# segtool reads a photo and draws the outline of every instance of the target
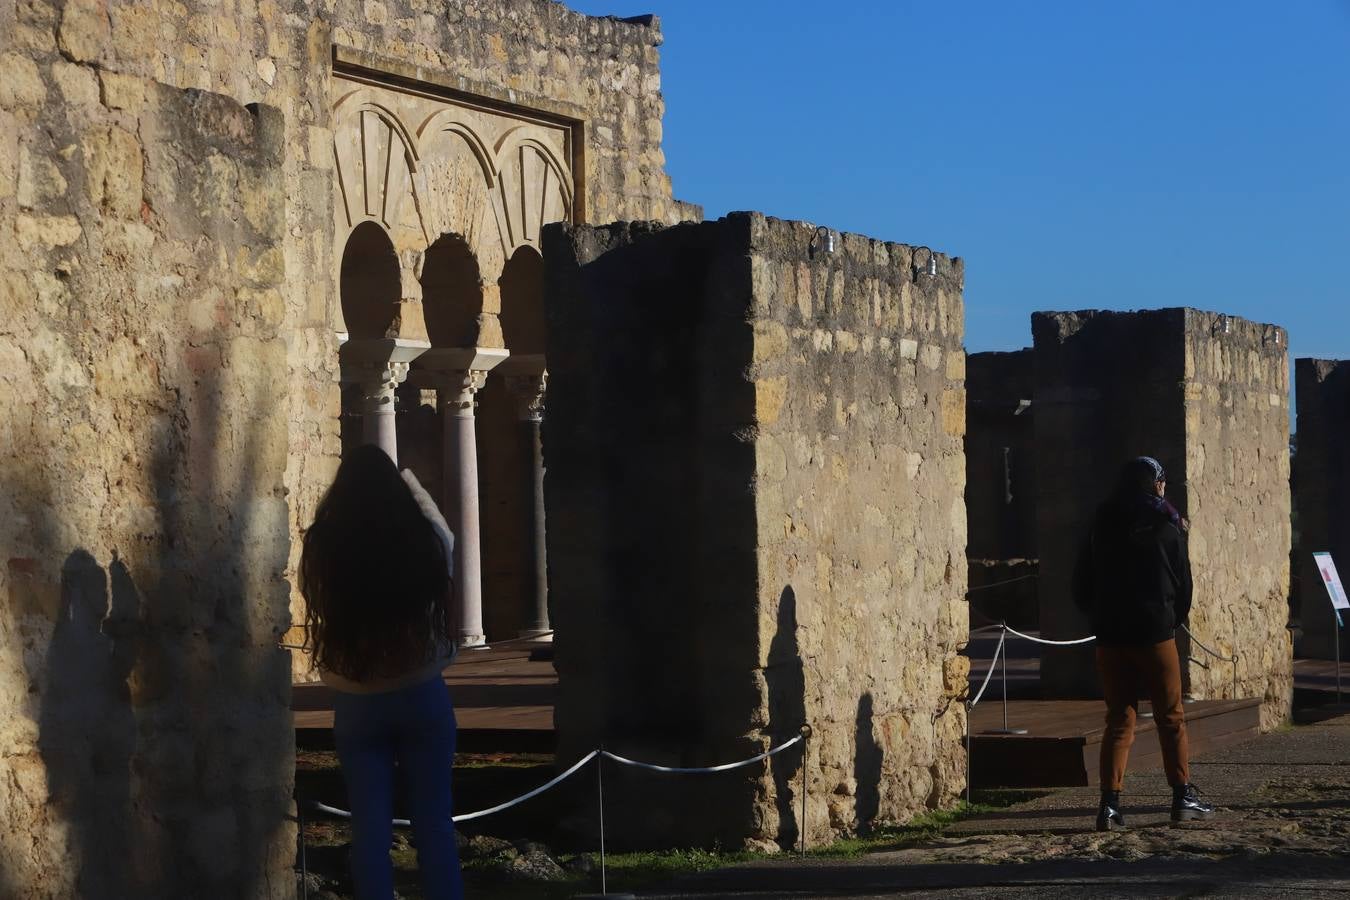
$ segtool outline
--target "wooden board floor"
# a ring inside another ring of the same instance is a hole
[[[972,763],[976,785],[988,779],[1009,782],[1009,772],[1028,768],[1021,759],[1039,763],[1036,768],[1074,773],[1054,777],[1074,783],[1091,783],[1095,776],[1095,763],[1085,759],[1096,755],[1102,729],[1101,701],[1040,701],[1035,699],[1039,681],[1039,659],[1026,641],[1009,643],[1009,725],[1026,728],[1037,741],[1015,736],[1000,738],[978,733],[1002,726],[1001,691],[997,676],[972,716]],[[463,749],[551,753],[554,741],[553,707],[558,680],[551,661],[529,659],[537,644],[525,643],[462,653],[443,675],[455,705]],[[1192,744],[1202,750],[1246,737],[1254,701],[1201,701],[1187,706]],[[319,683],[294,685],[292,704],[295,728],[311,742],[330,743],[333,719],[331,690]],[[1294,667],[1298,687],[1323,691],[1334,688],[1334,663],[1320,660],[1297,660]],[[1131,768],[1160,764],[1150,719],[1140,719]],[[973,690],[983,678],[994,643],[984,634],[971,640]],[[1350,663],[1342,663],[1344,683],[1350,689]],[[1050,776],[1040,775],[1032,778],[1043,783]]]
[[[1098,758],[1104,727],[1104,708],[1100,700],[1066,701],[1009,701],[1008,726],[1027,729],[1025,736],[990,733],[1003,727],[1003,710],[1000,702],[982,702],[971,714],[971,777],[974,787],[1047,787],[1092,785],[1098,781]],[[1260,700],[1254,699],[1195,701],[1186,704],[1187,730],[1191,753],[1197,755],[1253,737],[1258,733]],[[1163,763],[1148,702],[1142,702],[1129,762],[1129,771],[1156,770]]]
[[[519,751],[551,752],[554,739],[553,711],[557,678],[551,661],[531,661],[530,654],[539,644],[521,643],[501,648],[461,652],[454,663],[442,674],[455,707],[461,746],[465,748]],[[293,685],[292,706],[295,729],[322,744],[333,725],[332,689],[316,682]]]

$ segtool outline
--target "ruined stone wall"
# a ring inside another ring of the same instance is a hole
[[[1297,451],[1293,463],[1293,481],[1297,542],[1293,558],[1295,562],[1297,610],[1302,637],[1297,646],[1299,657],[1334,659],[1336,626],[1327,592],[1310,555],[1316,551],[1330,551],[1344,582],[1350,582],[1350,362],[1302,358],[1295,361],[1295,375],[1297,406]]]
[[[55,802],[44,808],[43,786],[72,772],[35,751],[35,724],[60,713],[29,685],[47,677],[46,651],[63,603],[100,604],[99,577],[109,581],[117,611],[102,633],[90,611],[76,640],[116,652],[111,674],[72,668],[69,677],[91,679],[88,715],[117,716],[137,729],[137,755],[155,770],[153,792],[134,781],[96,802],[122,809],[128,796],[156,834],[131,838],[148,849],[128,867],[150,892],[185,884],[214,895],[260,896],[281,889],[291,850],[275,800],[291,777],[286,671],[269,656],[288,616],[273,609],[277,591],[290,595],[291,619],[302,610],[292,586],[300,535],[336,466],[339,448],[336,330],[340,322],[334,246],[333,62],[335,50],[404,84],[422,79],[441,91],[579,115],[585,121],[584,204],[589,217],[679,219],[698,212],[671,199],[661,149],[657,23],[591,19],[544,0],[490,3],[271,0],[198,4],[148,0],[0,0],[0,213],[3,316],[0,321],[5,501],[22,512],[7,517],[0,595],[6,598],[6,658],[0,688],[26,711],[8,725],[1,755],[12,773],[4,877],[63,896],[93,835],[90,817]],[[121,698],[125,647],[143,643],[151,694]],[[269,107],[266,152],[241,108],[247,103]],[[82,799],[90,780],[79,766],[77,779],[53,787]],[[115,839],[88,863],[94,873],[123,849]],[[171,638],[149,626],[116,624],[126,617],[188,630]],[[203,706],[184,725],[184,690]],[[125,753],[119,748],[97,763],[121,771]],[[240,610],[250,610],[246,640],[235,631]],[[59,756],[66,737],[60,724],[48,737]]]
[[[0,67],[21,99],[50,83],[53,60],[69,61],[99,73],[97,92],[107,106],[132,104],[140,80],[217,92],[242,103],[262,102],[280,109],[284,125],[285,227],[280,244],[286,272],[283,289],[289,382],[286,394],[290,449],[286,486],[293,534],[303,529],[337,464],[339,408],[335,332],[341,323],[334,268],[343,248],[333,246],[333,48],[353,64],[406,83],[582,118],[585,122],[584,172],[580,174],[588,220],[698,218],[698,209],[673,200],[661,150],[660,29],[654,18],[629,21],[583,16],[549,0],[468,4],[451,0],[345,0],[334,5],[292,0],[196,5],[154,0],[0,3]],[[30,166],[59,165],[30,156]],[[301,608],[298,594],[291,605],[298,620]],[[297,656],[297,675],[308,666]]]
[[[545,433],[550,574],[560,683],[556,717],[564,761],[602,743],[622,754],[679,765],[708,765],[748,756],[812,726],[807,826],[812,842],[944,804],[961,791],[966,661],[955,654],[965,637],[964,381],[960,261],[939,256],[939,276],[925,276],[911,248],[843,234],[833,255],[813,247],[811,226],[737,213],[717,222],[662,230],[634,225],[546,231],[552,375]],[[800,837],[801,755],[793,749],[766,767],[708,782],[621,773],[614,831],[633,843],[776,841],[789,846]]]
[[[272,107],[246,109],[227,97],[99,71],[52,54],[39,65],[9,57],[0,87],[0,428],[0,702],[6,711],[0,727],[0,895],[7,897],[292,897],[293,826],[287,822],[293,774],[293,741],[288,703],[289,657],[276,643],[288,624],[287,345],[285,335],[283,122]]]
[[[1040,625],[1045,638],[1074,639],[1091,633],[1089,620],[1071,603],[1070,588],[1073,565],[1083,545],[1096,507],[1110,492],[1123,461],[1147,452],[1175,472],[1184,456],[1184,423],[1179,384],[1182,368],[1181,309],[1131,313],[1102,312],[1038,313],[1032,316],[1035,359],[1036,538],[1040,561]],[[1044,649],[1040,684],[1046,697],[1094,696],[1099,690],[1092,646]],[[1185,485],[1179,477],[1167,487],[1172,500],[1177,503]]]
[[[1038,313],[1032,317],[1036,354],[1036,430],[1041,627],[1046,637],[1061,639],[1087,635],[1090,623],[1073,606],[1069,590],[1072,568],[1097,504],[1109,493],[1123,461],[1144,453],[1156,456],[1168,470],[1168,497],[1192,522],[1190,542],[1196,590],[1191,618],[1198,639],[1227,656],[1236,639],[1240,652],[1238,694],[1262,698],[1262,726],[1268,728],[1288,717],[1290,648],[1285,626],[1289,539],[1287,380],[1284,334],[1274,327],[1187,309],[1127,312]],[[1091,648],[1045,648],[1041,686],[1048,696],[1074,697],[1093,692],[1097,683]],[[1211,668],[1187,665],[1188,689],[1199,698],[1232,696],[1232,668],[1194,650]],[[1184,637],[1178,640],[1183,655],[1189,651]]]
[[[1211,313],[1185,310],[1185,506],[1179,507],[1191,521],[1189,543],[1195,591],[1190,627],[1198,641],[1228,657],[1237,651],[1237,696],[1260,698],[1262,730],[1274,728],[1289,718],[1293,688],[1291,636],[1287,630],[1291,533],[1289,429],[1289,388],[1287,336],[1282,329],[1233,317],[1222,320]],[[1209,658],[1201,649],[1190,647],[1190,654],[1210,667],[1189,664],[1190,693],[1200,698],[1233,697],[1233,666]]]
[[[997,352],[970,354],[967,359],[968,427],[965,442],[967,469],[966,499],[969,522],[968,556],[978,560],[1036,559],[1035,520],[1034,409],[1022,404],[1031,400],[1034,387],[1034,354],[1029,348],[1009,353]]]

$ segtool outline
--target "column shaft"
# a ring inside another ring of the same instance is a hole
[[[481,543],[479,508],[479,487],[473,395],[482,384],[484,373],[465,373],[461,383],[443,388],[441,404],[445,461],[444,482],[444,504],[449,522],[455,533],[455,592],[460,615],[459,641],[463,647],[483,646],[485,642],[482,609]]]
[[[530,449],[528,479],[531,501],[530,546],[534,585],[532,614],[522,636],[542,636],[551,631],[548,604],[548,588],[544,496],[544,466],[541,436],[542,423],[538,417],[529,419],[522,424]]]

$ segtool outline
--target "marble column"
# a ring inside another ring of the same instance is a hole
[[[361,392],[362,433],[363,443],[379,445],[397,464],[396,412],[397,408],[395,392],[408,376],[411,363],[429,348],[428,343],[401,339],[345,339],[340,335],[341,381],[358,384]]]
[[[506,383],[517,399],[517,407],[525,444],[529,448],[525,477],[529,501],[530,529],[529,553],[533,585],[531,606],[525,612],[526,625],[519,636],[551,641],[552,635],[549,616],[544,495],[544,466],[541,437],[547,379],[547,372],[530,375],[507,375]]]
[[[507,351],[487,348],[437,348],[428,352],[417,368],[419,381],[436,387],[443,430],[444,471],[443,476],[443,512],[455,535],[455,592],[459,615],[459,644],[465,648],[486,647],[482,607],[481,539],[475,417],[475,396],[485,383],[488,372],[508,356]]]

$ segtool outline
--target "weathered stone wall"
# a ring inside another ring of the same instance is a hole
[[[335,331],[341,322],[334,266],[343,248],[333,246],[333,49],[395,79],[585,119],[584,171],[580,174],[588,220],[698,218],[698,208],[673,201],[661,149],[660,28],[654,17],[631,21],[583,16],[549,0],[468,4],[454,0],[344,0],[335,4],[298,0],[208,6],[143,0],[0,3],[0,65],[16,103],[31,105],[47,95],[54,61],[71,62],[99,74],[95,92],[107,106],[135,105],[136,85],[145,80],[220,93],[242,103],[263,102],[281,110],[285,136],[286,224],[280,244],[286,272],[283,294],[286,324],[290,453],[286,486],[294,535],[308,522],[338,459]],[[13,129],[5,127],[10,168],[18,164]],[[57,165],[29,155],[29,166]],[[296,657],[297,675],[307,669],[303,658]],[[298,594],[291,602],[298,617]]]
[[[1039,629],[1039,603],[1038,599],[1039,561],[1016,558],[1003,560],[973,559],[968,560],[970,621],[972,629],[1005,621],[1012,628],[1023,631]]]
[[[1091,312],[1033,314],[1032,321],[1035,358],[1036,538],[1040,561],[1040,625],[1045,638],[1074,639],[1090,633],[1090,622],[1074,607],[1070,595],[1071,573],[1097,505],[1109,493],[1123,461],[1146,452],[1157,457],[1174,475],[1168,494],[1180,507],[1185,482],[1176,475],[1184,454],[1184,419],[1178,385],[1182,368],[1181,309],[1131,313]],[[1044,648],[1041,684],[1046,697],[1093,696],[1098,690],[1093,647]]]
[[[1277,327],[1187,309],[1185,313],[1185,506],[1180,507],[1192,522],[1189,543],[1196,592],[1190,627],[1198,641],[1226,656],[1238,652],[1236,695],[1262,699],[1262,730],[1274,728],[1289,718],[1293,688],[1291,635],[1287,629],[1290,578],[1291,512],[1289,434],[1289,371],[1286,333]],[[1190,693],[1201,698],[1233,696],[1233,665],[1212,660],[1200,649],[1190,646],[1191,655],[1208,663],[1208,669],[1193,663],[1188,667]]]
[[[41,62],[8,56],[0,91],[0,445],[0,701],[6,711],[0,726],[0,895],[8,897],[291,897],[293,744],[288,701],[289,656],[276,645],[288,624],[287,400],[283,234],[286,220],[282,114],[268,107],[244,108],[226,97],[96,70],[53,54]]]
[[[1037,313],[1033,318],[1036,358],[1036,429],[1041,628],[1048,638],[1074,638],[1088,633],[1088,621],[1073,607],[1069,590],[1072,567],[1096,506],[1109,492],[1122,462],[1145,452],[1158,458],[1169,471],[1168,497],[1192,522],[1190,544],[1196,589],[1191,621],[1198,639],[1222,653],[1239,648],[1238,695],[1262,698],[1262,727],[1270,728],[1287,717],[1292,683],[1286,608],[1289,540],[1287,358],[1283,333],[1274,327],[1187,309],[1128,312]],[[1082,696],[1097,684],[1091,648],[1045,648],[1041,687],[1050,696]],[[1201,656],[1211,669],[1188,665],[1189,691],[1199,698],[1232,696],[1232,667]]]
[[[939,256],[939,275],[925,276],[912,248],[843,235],[834,254],[813,250],[813,227],[737,213],[717,222],[664,229],[626,225],[546,231],[551,383],[546,433],[549,555],[560,683],[556,717],[563,760],[602,743],[625,755],[682,765],[706,765],[749,756],[812,725],[806,826],[812,840],[893,820],[951,801],[963,787],[962,731],[967,662],[955,653],[965,640],[964,372],[960,261]],[[801,754],[793,750],[743,774],[677,782],[623,772],[607,821],[632,843],[776,840],[789,846],[800,836]]]
[[[11,773],[3,874],[24,889],[67,895],[95,830],[66,800],[42,805],[46,782],[82,801],[88,791],[87,758],[73,788],[68,765],[34,753],[36,722],[65,716],[38,691],[60,604],[99,604],[97,569],[110,570],[115,613],[102,631],[90,611],[76,641],[115,643],[111,675],[74,667],[68,677],[90,680],[87,715],[120,716],[134,727],[148,785],[113,786],[94,804],[132,805],[154,834],[124,831],[146,853],[124,869],[154,891],[256,896],[283,889],[290,850],[275,799],[291,778],[285,671],[270,656],[287,611],[273,609],[277,592],[289,593],[292,618],[301,610],[292,586],[298,540],[339,458],[336,331],[341,323],[334,242],[334,51],[402,84],[425,81],[441,92],[580,116],[586,126],[580,177],[588,217],[678,220],[698,211],[673,200],[663,168],[657,22],[588,18],[546,0],[482,3],[361,0],[196,4],[149,0],[27,0],[0,3],[0,212],[3,315],[0,320],[5,501],[21,512],[7,517],[0,595],[6,597],[6,659],[0,689],[24,709],[5,730],[2,755]],[[87,861],[92,874],[119,857],[121,834]],[[81,753],[57,724],[44,738],[56,754]],[[271,109],[261,132],[239,109],[255,102]],[[121,772],[121,748],[96,762]],[[249,611],[246,640],[235,629],[242,609]]]
[[[1297,451],[1293,463],[1294,502],[1297,516],[1297,541],[1294,557],[1298,579],[1296,587],[1301,636],[1297,649],[1300,657],[1334,659],[1336,626],[1328,596],[1311,556],[1313,552],[1330,551],[1344,582],[1350,581],[1350,362],[1302,358],[1295,361],[1295,393],[1297,400]]]
[[[967,359],[968,427],[965,442],[967,473],[966,498],[969,527],[968,557],[979,560],[1036,559],[1035,530],[1035,483],[1033,409],[1029,406],[1034,390],[1034,355],[1030,348],[1009,353],[993,352],[970,354]]]

